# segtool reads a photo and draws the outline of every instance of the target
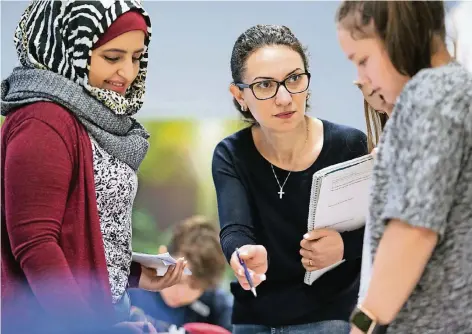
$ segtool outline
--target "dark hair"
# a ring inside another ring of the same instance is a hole
[[[173,255],[177,255],[185,257],[192,271],[192,286],[198,287],[203,289],[216,286],[222,278],[226,265],[226,261],[220,245],[218,229],[215,224],[203,216],[196,215],[184,220],[175,227],[173,235],[168,248],[169,253]]]
[[[306,71],[308,71],[308,62],[306,53],[306,49],[295,36],[288,27],[279,25],[257,25],[250,28],[240,35],[236,41],[233,48],[231,58],[231,68],[233,83],[242,83],[242,78],[244,74],[247,59],[256,51],[265,46],[280,45],[286,46],[298,53],[301,57]],[[238,111],[242,114],[244,120],[253,123],[256,122],[250,111],[242,111],[240,106],[236,99],[233,99],[233,102]]]
[[[399,73],[412,77],[422,69],[431,67],[431,56],[435,51],[435,38],[439,38],[444,42],[446,34],[445,29],[445,11],[443,1],[343,1],[336,14],[336,21],[344,28],[351,31],[352,38],[363,38],[376,35],[383,41],[389,57],[394,67]]]

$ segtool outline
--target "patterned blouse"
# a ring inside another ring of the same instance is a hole
[[[125,291],[127,287],[130,270],[132,251],[131,243],[132,235],[132,209],[134,200],[138,186],[138,179],[136,174],[128,165],[109,154],[99,146],[97,142],[91,137],[93,153],[94,177],[98,210],[105,251],[106,260],[113,303],[118,302]]]

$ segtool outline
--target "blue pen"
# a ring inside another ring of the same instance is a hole
[[[249,284],[251,290],[255,297],[257,297],[257,295],[256,290],[254,286],[249,272],[246,265],[242,259],[241,260],[238,248],[236,248],[236,252],[238,259],[244,270],[245,276]]]

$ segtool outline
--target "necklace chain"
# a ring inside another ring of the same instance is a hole
[[[278,193],[279,195],[279,199],[283,199],[282,198],[285,193],[283,190],[283,188],[285,185],[292,171],[289,171],[289,172],[282,185],[280,183],[275,171],[273,164],[271,164],[272,171],[275,178],[280,189]],[[305,147],[308,140],[309,135],[309,131],[308,122],[306,124],[306,136],[304,145],[302,149],[302,152]]]

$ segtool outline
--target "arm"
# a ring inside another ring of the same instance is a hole
[[[418,282],[429,259],[437,243],[437,234],[431,230],[425,228],[412,226],[400,220],[392,220],[388,224],[377,251],[374,264],[372,280],[365,300],[363,306],[375,314],[380,324],[387,324],[393,321],[396,315],[409,297]]]
[[[62,221],[72,176],[73,164],[66,146],[57,132],[48,125],[38,120],[30,119],[18,125],[9,137],[5,161],[5,170],[4,174],[6,227],[13,255],[21,267],[37,300],[47,313],[57,319],[86,316],[93,316],[92,310],[84,299],[66,260],[59,243]]]
[[[440,112],[431,112],[425,108],[419,111],[420,117],[402,121],[400,117],[396,118],[391,131],[395,133],[387,139],[381,152],[384,165],[390,166],[388,182],[385,188],[389,190],[385,195],[389,200],[381,215],[381,219],[387,226],[381,239],[374,261],[372,277],[363,306],[384,324],[392,321],[408,299],[420,279],[437,244],[444,235],[448,218],[455,195],[458,177],[460,172],[466,144],[470,138],[463,126],[468,123],[461,119],[460,113],[447,109]],[[388,149],[396,153],[392,156]]]
[[[142,273],[142,269],[140,264],[136,262],[132,261],[130,270],[130,274],[128,278],[128,287],[131,288],[137,288],[139,285],[140,278]]]
[[[254,234],[254,228],[250,205],[248,200],[246,191],[239,178],[235,170],[229,153],[226,148],[219,144],[216,148],[214,153],[212,165],[212,173],[216,191],[218,206],[218,211],[221,230],[220,235],[220,240],[223,252],[229,262],[232,255],[236,248],[249,244],[256,244],[256,238]]]

